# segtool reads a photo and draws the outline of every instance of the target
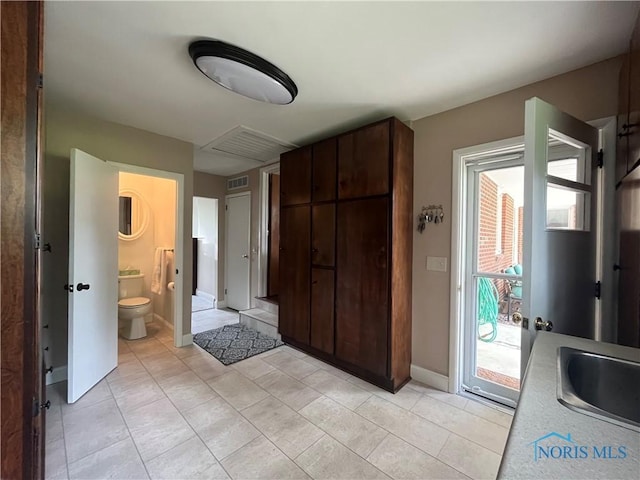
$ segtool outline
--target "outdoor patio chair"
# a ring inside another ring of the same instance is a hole
[[[516,303],[521,304],[522,298],[522,280],[507,280],[507,302],[508,318],[511,319],[511,315],[513,308],[513,303],[518,302]],[[522,275],[522,265],[518,264],[513,264],[515,265],[510,266],[504,270],[504,273],[514,275]]]
[[[478,338],[482,341],[489,343],[494,341],[497,336],[498,330],[499,296],[497,288],[491,279],[481,276],[478,280],[478,299],[477,322]],[[490,333],[480,333],[480,327],[488,324],[492,327]]]

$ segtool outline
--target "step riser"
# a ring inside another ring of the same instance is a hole
[[[278,305],[273,303],[262,300],[258,298],[255,298],[255,308],[259,308],[275,315],[278,315],[279,311],[278,309]]]
[[[259,332],[269,336],[273,338],[282,339],[276,327],[267,323],[263,322],[258,319],[240,313],[240,323]]]

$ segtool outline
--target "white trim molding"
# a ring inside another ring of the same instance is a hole
[[[182,338],[182,344],[179,346],[182,347],[187,346],[193,344],[193,336],[190,332],[189,334],[183,335]]]
[[[59,367],[53,368],[52,372],[46,374],[46,385],[49,385],[61,382],[67,380],[67,364]]]
[[[215,296],[209,293],[202,290],[200,290],[196,288],[196,296],[198,296],[208,300],[212,302],[215,302]]]
[[[410,372],[412,379],[416,381],[432,387],[442,391],[448,391],[449,382],[449,378],[446,376],[412,364],[410,368]]]
[[[226,308],[226,300],[218,300],[216,303],[216,307],[214,308],[219,309]]]

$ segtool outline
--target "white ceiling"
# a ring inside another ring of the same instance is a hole
[[[194,143],[196,169],[227,176],[262,164],[258,162],[219,157],[196,149],[237,126],[242,125],[299,145],[390,114],[405,120],[417,119],[615,56],[626,49],[640,2],[408,2],[314,2],[45,2],[45,89],[47,102],[121,123]],[[188,43],[197,38],[217,38],[247,49],[276,64],[295,80],[300,93],[292,105],[278,106],[247,99],[217,86],[195,69],[187,52]]]

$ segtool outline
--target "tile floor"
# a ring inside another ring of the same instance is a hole
[[[237,311],[229,309],[224,308],[220,309],[210,309],[198,311],[192,313],[192,320],[191,329],[193,334],[221,327],[225,325],[233,324],[239,322],[239,315]]]
[[[72,406],[63,401],[64,383],[47,387],[52,406],[47,415],[46,478],[115,478],[144,479],[244,478],[248,479],[317,478],[485,479],[495,478],[512,417],[501,411],[412,382],[395,396],[286,346],[226,367],[197,346],[173,348],[171,331],[151,324],[148,338],[135,341],[119,340],[119,367]]]

